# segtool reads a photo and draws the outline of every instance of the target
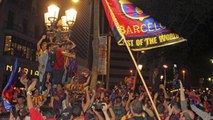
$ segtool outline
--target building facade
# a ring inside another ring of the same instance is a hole
[[[15,59],[18,58],[19,62],[19,69],[24,68],[28,73],[29,77],[38,77],[38,64],[36,56],[36,44],[43,34],[45,34],[45,28],[44,21],[43,17],[45,12],[47,12],[47,7],[51,4],[56,4],[61,8],[59,16],[61,16],[65,13],[61,13],[69,8],[74,7],[78,11],[76,22],[73,28],[72,27],[71,39],[77,44],[76,51],[79,68],[83,68],[88,67],[89,62],[88,61],[89,56],[91,47],[89,47],[91,39],[92,39],[90,35],[91,31],[91,3],[89,0],[85,1],[79,1],[79,4],[72,5],[71,1],[67,1],[63,0],[59,1],[43,0],[4,0],[0,2],[0,49],[0,91],[6,83],[10,76]]]
[[[38,77],[38,72],[37,70],[38,64],[36,56],[36,44],[42,35],[45,34],[45,27],[43,17],[44,13],[46,12],[49,5],[54,3],[60,7],[60,17],[65,13],[62,12],[71,7],[74,7],[77,11],[77,18],[75,23],[72,29],[71,38],[77,45],[76,50],[77,60],[79,69],[84,68],[92,69],[92,53],[93,29],[94,25],[93,20],[98,18],[94,18],[94,12],[97,12],[93,8],[93,2],[90,0],[81,1],[74,5],[69,1],[64,0],[58,1],[44,0],[3,0],[0,4],[0,17],[1,15],[0,24],[0,83],[1,87],[9,78],[12,69],[12,65],[17,57],[19,61],[19,69],[23,68],[27,71],[29,76],[34,77]],[[110,86],[115,84],[123,80],[125,76],[130,76],[130,69],[134,69],[134,66],[131,61],[132,61],[125,47],[118,46],[112,37],[111,47],[110,54],[110,61],[109,78]],[[101,12],[100,13],[100,34],[108,34],[110,31],[106,17],[103,8],[100,3]]]
[[[15,59],[18,58],[19,62],[19,69],[23,68],[28,74],[29,75],[34,77],[38,76],[38,73],[37,68],[38,64],[36,61],[36,43],[41,35],[43,30],[43,28],[40,20],[43,16],[41,12],[38,12],[42,9],[40,9],[41,5],[40,0],[3,0],[0,5],[0,17],[1,15],[0,24],[0,74],[0,89],[1,89],[9,78]]]

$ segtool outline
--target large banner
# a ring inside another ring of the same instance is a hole
[[[98,74],[101,75],[106,75],[107,73],[107,40],[108,40],[107,36],[100,36],[99,47],[98,57],[99,55],[98,59],[99,57],[98,64]]]
[[[104,7],[105,11],[107,17],[114,36],[117,41],[119,45],[123,45],[123,36],[127,39],[127,43],[133,51],[149,50],[150,49],[161,47],[178,43],[186,41],[186,39],[184,39],[177,34],[170,31],[163,26],[158,22],[156,21],[150,16],[144,13],[141,9],[137,7],[127,0],[102,0],[102,3]]]

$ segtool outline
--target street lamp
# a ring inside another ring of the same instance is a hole
[[[209,76],[208,81],[211,83],[213,83],[213,79],[210,77]]]
[[[167,83],[166,76],[166,70],[168,67],[168,66],[164,64],[163,66],[164,70],[164,86],[166,89],[166,81]]]
[[[132,77],[133,70],[130,70],[130,73]]]
[[[141,64],[139,64],[138,67],[139,70],[141,71],[143,67],[143,65]]]
[[[51,23],[56,22],[56,21],[58,18],[60,8],[58,6],[54,5],[50,5],[49,7],[48,5],[48,19]],[[47,15],[46,12],[45,15]]]
[[[210,59],[210,61],[213,65],[213,59]]]
[[[164,68],[168,68],[168,66],[167,65],[163,65]]]
[[[186,72],[185,70],[182,70],[183,78],[183,82],[185,80],[185,76]]]
[[[47,11],[44,15],[44,20],[46,27],[47,31],[47,35],[50,36],[55,37],[57,33],[58,34],[68,34],[68,36],[76,20],[77,12],[75,9],[70,9],[65,11],[65,16],[62,16],[60,20],[58,20],[58,17],[60,8],[58,6],[54,5],[50,5],[49,7],[48,5],[48,13]]]
[[[162,83],[164,76],[162,74],[160,77],[161,83]]]

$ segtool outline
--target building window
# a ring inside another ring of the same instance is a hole
[[[25,10],[29,10],[27,11],[31,12],[32,4],[33,0],[18,0],[20,1],[20,5],[19,3],[21,9]]]
[[[11,54],[11,41],[12,37],[10,36],[6,36],[5,39],[4,52],[6,54]]]
[[[10,55],[21,58],[27,59],[33,61],[37,60],[35,59],[36,55],[36,45],[32,43],[16,37],[14,36],[8,35],[5,37],[4,54],[5,55]]]
[[[26,11],[27,10],[31,11],[32,7],[32,4],[33,0],[25,0],[26,7]]]
[[[17,5],[19,2],[19,0],[8,0],[8,2],[13,3]]]
[[[13,29],[14,27],[14,25],[15,13],[11,11],[8,12],[7,26],[8,29]]]
[[[22,23],[23,33],[28,34],[28,20],[27,19],[23,19]]]
[[[36,24],[34,28],[34,37],[39,39],[40,35],[38,34],[40,34],[40,30],[38,25]]]

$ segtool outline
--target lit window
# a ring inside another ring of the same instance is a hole
[[[7,35],[5,38],[4,53],[4,55],[11,55],[16,57],[23,58],[27,59],[31,61],[36,61],[35,57],[36,45],[32,43],[27,41],[13,36]]]
[[[11,46],[12,36],[6,36],[5,38],[5,42],[4,53],[7,54],[11,54],[11,49],[12,51]]]

